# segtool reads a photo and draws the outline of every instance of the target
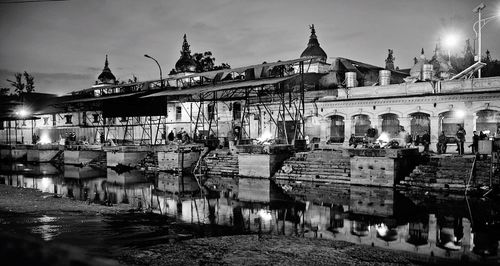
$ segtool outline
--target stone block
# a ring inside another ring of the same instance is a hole
[[[399,160],[393,158],[381,157],[360,157],[356,156],[351,158],[351,184],[367,185],[372,186],[379,186],[392,187],[395,183],[397,176],[397,172],[399,169]]]

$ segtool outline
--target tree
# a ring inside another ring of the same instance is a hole
[[[230,65],[226,63],[222,63],[221,65],[216,66],[215,63],[215,58],[211,56],[213,56],[211,51],[207,51],[203,53],[195,53],[193,54],[193,58],[195,61],[197,65],[196,71],[199,72],[203,72],[215,70],[225,69],[229,69]]]
[[[7,88],[3,87],[5,88],[0,88],[0,96],[8,96],[10,92],[10,90],[11,89]]]
[[[14,77],[15,77],[15,81],[14,81],[7,79],[8,82],[10,82],[12,87],[14,87],[14,92],[18,95],[19,95],[24,91],[25,85],[22,81],[22,74],[20,73],[16,73]]]
[[[24,76],[26,84],[25,87],[27,93],[31,93],[34,92],[34,87],[35,89],[34,82],[34,77],[25,71],[24,72],[23,74]]]
[[[25,92],[26,93],[30,93],[34,92],[35,85],[34,84],[34,77],[31,75],[26,71],[25,70],[23,74],[19,73],[14,74],[15,79],[14,81],[9,79],[6,80],[10,83],[13,88],[14,88],[14,92],[18,95],[20,95]],[[24,76],[25,84],[23,81],[23,75]]]

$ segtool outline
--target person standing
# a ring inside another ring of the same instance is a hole
[[[464,128],[459,124],[457,124],[458,129],[457,130],[456,134],[457,142],[457,147],[459,155],[463,155],[464,153],[464,145],[466,132]]]
[[[477,154],[478,152],[478,146],[480,138],[480,137],[477,133],[477,131],[473,131],[472,144],[468,146],[471,147],[472,147],[472,152],[473,154]]]
[[[430,138],[429,132],[425,131],[421,139],[422,143],[424,147],[424,152],[429,152]]]

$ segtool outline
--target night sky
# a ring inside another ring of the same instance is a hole
[[[30,3],[4,3],[12,1],[0,0],[0,87],[9,86],[5,79],[12,78],[14,73],[26,70],[35,76],[35,91],[61,94],[89,87],[93,84],[103,67],[105,55],[109,54],[110,68],[118,79],[126,81],[134,75],[141,80],[158,79],[158,71],[156,63],[142,56],[146,53],[158,59],[166,75],[171,70],[180,55],[182,36],[186,33],[193,52],[212,51],[217,63],[228,62],[232,67],[297,58],[306,46],[310,32],[308,25],[315,24],[319,41],[329,57],[345,57],[383,67],[388,48],[393,48],[397,67],[406,68],[411,66],[413,57],[418,56],[421,48],[425,49],[427,57],[430,58],[438,38],[448,32],[455,32],[461,35],[461,42],[451,51],[456,54],[464,49],[464,39],[475,37],[471,27],[478,15],[471,11],[482,0],[327,0],[315,1],[293,0],[204,0],[167,0],[76,0]],[[490,48],[493,58],[500,59],[500,18],[487,24],[483,29],[483,52]],[[496,14],[500,8],[500,0],[483,0],[487,6],[483,13],[485,17]]]

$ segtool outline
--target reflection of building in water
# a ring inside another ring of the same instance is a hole
[[[106,182],[105,176],[100,178],[77,179],[73,178],[65,178],[63,187],[62,191],[65,196],[79,200],[96,202],[100,202],[105,201],[106,195],[106,190],[105,186]]]
[[[106,171],[102,169],[89,166],[80,167],[80,166],[64,164],[64,177],[67,178],[73,178],[77,179],[81,178],[85,179],[86,178],[94,178],[104,176],[106,176]]]
[[[27,188],[36,189],[47,193],[62,194],[62,177],[46,176],[33,176],[29,175],[29,176],[21,174],[9,174],[7,175],[2,175],[4,179],[5,184],[10,186]]]
[[[149,183],[122,184],[115,183],[111,183],[107,182],[105,186],[108,197],[109,202],[113,204],[117,204],[124,203],[129,204],[135,208],[140,208],[146,209],[151,207],[153,203],[153,197],[151,189],[152,185]]]
[[[194,176],[189,174],[184,174],[167,172],[163,172],[159,171],[156,180],[157,184],[156,185],[156,189],[163,191],[172,193],[189,192],[193,192],[199,190],[199,187]]]
[[[114,170],[110,168],[107,168],[107,179],[108,183],[117,184],[132,184],[136,183],[147,182],[145,175],[142,171],[134,169],[120,173],[119,173]]]

